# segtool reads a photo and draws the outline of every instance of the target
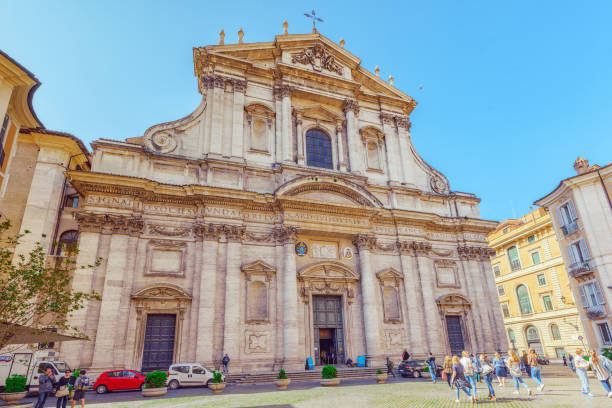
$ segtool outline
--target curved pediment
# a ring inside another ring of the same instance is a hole
[[[339,281],[346,282],[359,280],[359,275],[347,266],[339,262],[327,261],[329,262],[322,262],[306,266],[299,271],[297,275],[298,279],[302,281],[310,280],[321,281]]]
[[[167,300],[191,300],[192,298],[190,294],[178,286],[170,284],[156,284],[144,288],[132,294],[131,299],[144,299]]]
[[[443,295],[436,299],[436,303],[442,306],[470,306],[471,302],[464,295],[457,293],[452,293],[450,294]]]
[[[287,196],[303,196],[307,198],[330,202],[343,203],[373,207],[383,207],[382,203],[372,194],[362,187],[354,183],[339,178],[323,176],[311,177],[313,176],[304,176],[288,182],[279,187],[275,193],[276,197]]]

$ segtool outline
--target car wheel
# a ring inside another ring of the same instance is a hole
[[[413,373],[413,377],[416,378],[420,378],[421,376],[421,375],[420,371],[416,370]]]
[[[108,390],[107,386],[103,385],[98,385],[96,388],[96,392],[99,394],[103,394],[107,392],[108,392]]]
[[[179,382],[176,380],[172,380],[168,385],[169,389],[174,390],[178,389],[179,387]]]
[[[212,381],[212,379],[208,379],[210,380],[207,380],[206,385],[206,387],[210,388],[209,387],[209,386]]]

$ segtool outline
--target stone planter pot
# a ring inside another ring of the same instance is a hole
[[[145,397],[156,397],[166,395],[167,391],[167,387],[162,387],[158,388],[142,388],[142,395]]]
[[[0,399],[4,400],[5,401],[7,405],[16,404],[27,395],[27,391],[22,391],[24,392],[1,393],[0,394]]]
[[[283,390],[287,389],[288,385],[291,383],[291,379],[287,378],[288,379],[278,379],[275,381],[275,385],[276,385],[278,389]]]
[[[340,383],[340,378],[334,378],[332,379],[321,379],[320,384],[323,386],[338,386]]]
[[[377,383],[381,384],[385,383],[388,377],[388,374],[384,373],[385,374],[377,374],[375,378]]]
[[[213,392],[214,393],[221,393],[226,386],[226,384],[225,382],[221,383],[214,383],[210,382],[208,386]]]

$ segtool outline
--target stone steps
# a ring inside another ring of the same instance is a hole
[[[243,384],[270,383],[277,379],[278,372],[262,372],[258,373],[230,374],[227,379],[228,383]],[[386,367],[368,367],[364,368],[338,368],[338,378],[358,378],[371,377],[375,376],[378,369],[380,369],[386,372]],[[315,368],[314,370],[302,371],[290,371],[286,373],[288,378],[290,378],[292,382],[315,381],[321,379],[321,370]]]

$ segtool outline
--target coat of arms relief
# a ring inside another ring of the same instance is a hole
[[[314,70],[319,72],[323,69],[336,73],[339,75],[343,75],[343,67],[337,63],[333,55],[328,52],[322,44],[316,44],[312,47],[308,48],[297,54],[293,55],[291,63],[310,64]]]

